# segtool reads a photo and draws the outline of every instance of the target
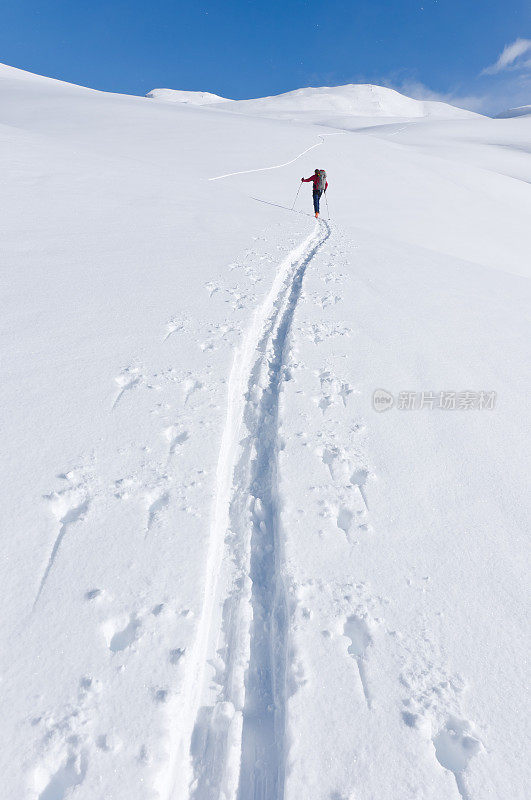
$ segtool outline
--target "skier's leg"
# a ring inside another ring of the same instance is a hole
[[[319,213],[319,191],[314,189],[313,194],[313,199],[314,211],[315,213]]]

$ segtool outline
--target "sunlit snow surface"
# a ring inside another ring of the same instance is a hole
[[[227,101],[226,99],[214,94],[208,92],[175,90],[171,89],[159,88],[161,89],[155,89],[147,93],[146,97],[166,102],[192,104],[197,105],[205,105]]]
[[[322,90],[299,107],[204,106],[100,93],[0,66],[2,296],[1,305],[3,455],[1,556],[2,798],[17,800],[448,800],[523,799],[528,778],[526,762],[526,418],[531,201],[530,118],[428,117],[400,108],[395,113],[322,107]],[[317,167],[326,169],[330,186],[319,223],[312,216],[310,189],[299,181]],[[380,414],[371,407],[377,388],[393,395],[394,407]],[[478,404],[495,391],[495,402]]]
[[[425,117],[456,118],[472,118],[478,115],[474,113],[442,102],[413,99],[389,88],[370,84],[349,84],[344,86],[302,88],[279,95],[256,99],[236,101],[226,101],[219,107],[240,113],[279,117],[294,116],[307,113],[328,114],[346,114],[358,116],[383,117],[404,117],[421,118]]]

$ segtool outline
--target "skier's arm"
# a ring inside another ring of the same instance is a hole
[[[324,192],[325,190],[325,193],[328,187],[328,181],[326,181]]]
[[[309,177],[311,178],[304,179],[306,178],[301,178],[301,182],[310,182],[314,180],[314,176]]]

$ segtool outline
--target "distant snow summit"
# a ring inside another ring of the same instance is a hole
[[[344,86],[330,87],[308,87],[273,96],[247,100],[228,100],[209,93],[199,92],[190,92],[167,89],[153,89],[147,96],[161,101],[180,103],[192,103],[198,105],[215,105],[234,112],[259,116],[287,118],[316,115],[371,117],[421,118],[425,117],[448,118],[479,116],[474,113],[443,102],[414,99],[389,88],[370,84],[349,84]]]

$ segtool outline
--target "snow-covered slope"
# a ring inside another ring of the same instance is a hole
[[[93,92],[94,90],[72,84],[56,79],[40,75],[16,68],[6,64],[0,63],[0,79],[4,87],[15,81],[14,87],[22,83],[27,84],[38,84],[40,91],[43,92],[56,88],[64,94],[69,88],[73,88],[77,95],[81,92]]]
[[[161,101],[175,103],[182,103],[198,105],[207,105],[227,101],[226,99],[214,94],[208,92],[176,90],[164,88],[160,88],[152,90],[146,94],[146,97]]]
[[[512,108],[502,112],[495,116],[498,118],[510,118],[524,116],[531,116],[531,105],[525,105],[518,107]]]
[[[0,567],[1,793],[8,800],[331,800],[442,800],[525,799],[527,778],[526,606],[527,366],[531,192],[523,147],[531,119],[414,120],[347,132],[317,126],[92,91],[0,71],[0,239],[2,243],[0,312],[2,451]],[[331,219],[310,216],[310,188],[299,181],[317,166],[327,168]],[[395,404],[382,414],[373,409],[374,390],[387,390]]]
[[[270,116],[283,116],[301,113],[336,114],[363,117],[391,117],[418,118],[422,117],[461,118],[476,116],[473,112],[467,111],[442,102],[415,100],[389,88],[368,84],[351,84],[343,86],[331,87],[304,88],[278,95],[251,100],[231,101],[224,108],[240,113]]]

